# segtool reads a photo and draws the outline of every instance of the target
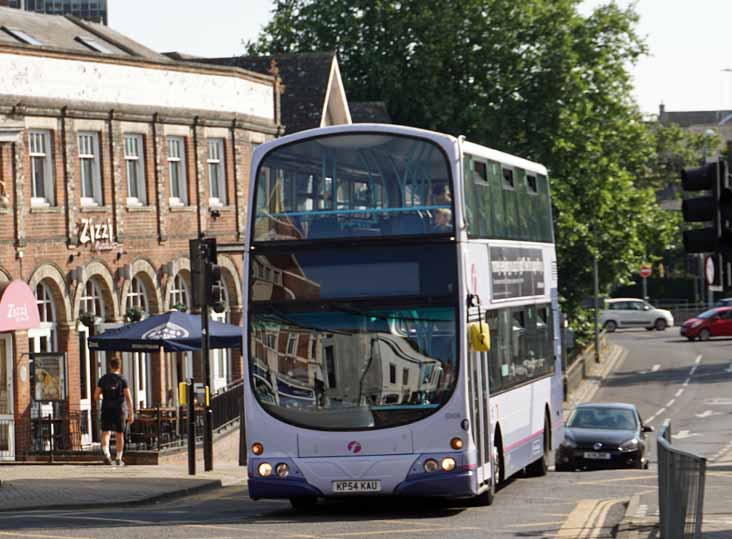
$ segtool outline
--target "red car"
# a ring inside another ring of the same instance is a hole
[[[717,307],[704,312],[686,321],[681,325],[680,334],[691,341],[697,338],[704,341],[712,337],[723,336],[732,336],[732,307]]]

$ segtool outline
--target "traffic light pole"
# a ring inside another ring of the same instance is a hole
[[[207,298],[204,298],[201,311],[201,350],[205,375],[205,407],[203,451],[204,455],[204,470],[209,471],[213,470],[213,466],[212,411],[210,405],[210,390],[211,386],[210,365],[209,340],[209,307]]]

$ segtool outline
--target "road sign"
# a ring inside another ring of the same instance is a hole
[[[705,257],[704,269],[705,277],[707,285],[713,285],[715,278],[715,268],[714,257],[710,256]]]
[[[652,273],[652,269],[650,265],[646,264],[642,264],[640,268],[640,273],[641,277],[646,278],[650,277]]]

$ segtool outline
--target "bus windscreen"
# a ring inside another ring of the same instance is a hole
[[[258,168],[255,202],[254,242],[310,240],[383,236],[417,236],[453,233],[453,210],[452,183],[447,157],[438,145],[425,139],[387,134],[341,134],[311,138],[278,147],[267,153]]]

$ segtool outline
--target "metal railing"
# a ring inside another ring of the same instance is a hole
[[[705,482],[706,459],[672,447],[670,420],[666,419],[660,429],[657,436],[658,473],[658,488],[661,535],[664,539],[701,539],[703,514],[703,502]]]
[[[243,380],[239,380],[230,384],[222,390],[213,395],[211,399],[211,407],[213,414],[213,428],[214,432],[223,430],[239,420],[243,406]]]

